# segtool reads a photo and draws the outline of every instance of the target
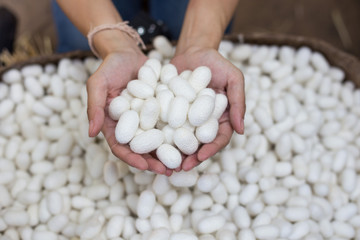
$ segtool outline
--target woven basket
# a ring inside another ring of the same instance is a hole
[[[318,39],[299,36],[279,34],[277,33],[252,33],[248,34],[234,34],[225,36],[224,39],[237,43],[249,43],[267,45],[280,45],[278,46],[287,45],[297,48],[303,46],[309,46],[312,50],[320,52],[327,58],[331,65],[341,68],[346,74],[346,79],[353,81],[357,87],[360,87],[360,60],[350,54],[344,52],[323,41]],[[56,63],[63,58],[80,58],[80,59],[94,55],[90,52],[82,51],[75,51],[63,54],[57,54],[49,56],[43,56],[32,58],[26,61],[17,63],[0,69],[0,76],[10,68],[20,68],[26,65],[35,64],[44,65],[48,63]],[[152,50],[152,45],[148,46],[148,50]]]

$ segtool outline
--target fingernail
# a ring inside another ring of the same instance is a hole
[[[89,125],[89,136],[91,137],[93,130],[93,120],[90,120]]]
[[[245,119],[241,118],[240,123],[240,130],[241,134],[244,134],[244,120]]]

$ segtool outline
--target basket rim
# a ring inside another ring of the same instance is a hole
[[[235,33],[223,36],[223,40],[228,40],[234,42],[264,45],[291,46],[297,48],[303,46],[307,46],[313,50],[320,52],[324,55],[331,65],[341,68],[346,74],[346,79],[353,81],[360,88],[360,60],[353,55],[335,47],[331,44],[321,39],[297,35],[268,32],[255,32],[253,33],[241,33],[237,34]],[[24,66],[34,64],[45,65],[49,63],[56,63],[63,58],[68,58],[72,59],[77,58],[82,59],[88,57],[95,57],[90,51],[71,51],[73,52],[61,53],[57,53],[50,55],[44,55],[30,58],[24,61],[20,61],[5,67],[0,67],[0,77],[8,70],[14,68],[19,69]],[[153,45],[148,45],[146,51],[149,51],[153,49]]]

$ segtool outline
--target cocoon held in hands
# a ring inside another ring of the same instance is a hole
[[[116,138],[119,143],[125,144],[130,142],[130,147],[133,152],[140,154],[148,153],[155,150],[160,161],[169,168],[173,169],[179,167],[182,160],[181,153],[188,155],[195,153],[200,145],[212,142],[216,137],[219,127],[218,120],[225,110],[228,104],[227,97],[222,94],[216,94],[213,89],[207,88],[212,76],[209,68],[205,66],[198,67],[193,71],[184,71],[188,74],[179,75],[176,67],[171,64],[161,65],[157,59],[149,59],[139,71],[137,80],[130,81],[121,95],[113,99],[109,107],[110,117],[115,121],[119,119],[115,132]]]

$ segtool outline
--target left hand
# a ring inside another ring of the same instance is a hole
[[[201,163],[203,161],[214,155],[228,144],[232,136],[233,130],[242,135],[244,131],[245,97],[244,88],[244,77],[241,71],[237,68],[229,61],[224,58],[217,50],[210,48],[192,47],[175,56],[170,62],[177,67],[179,74],[186,69],[193,70],[200,66],[206,66],[210,68],[212,73],[212,78],[210,84],[207,86],[218,92],[226,94],[230,107],[227,108],[222,116],[219,120],[219,128],[218,133],[213,142],[202,145],[200,149],[195,153],[186,157],[182,163],[181,168],[186,171],[190,170]]]

